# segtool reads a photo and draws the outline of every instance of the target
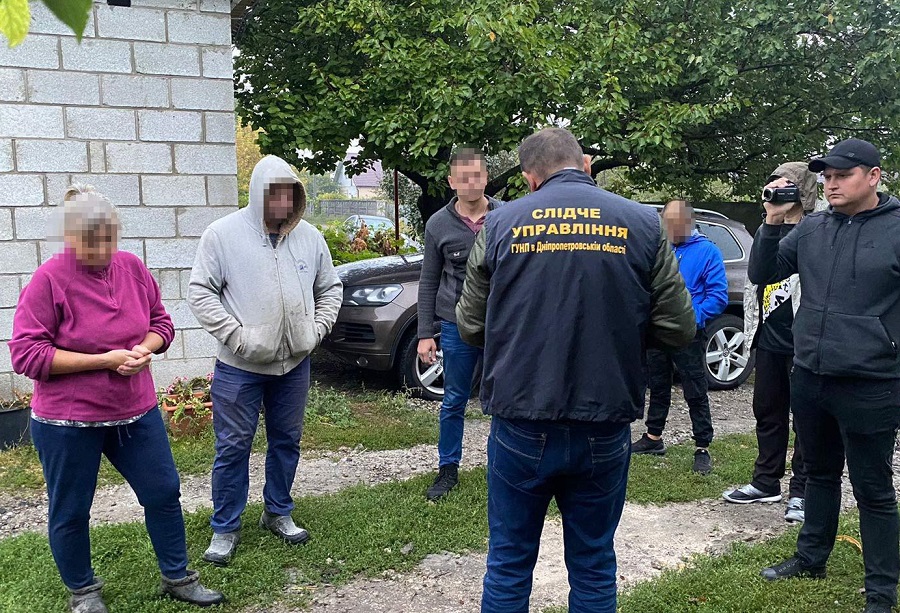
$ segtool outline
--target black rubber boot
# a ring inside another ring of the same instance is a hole
[[[222,593],[205,588],[199,581],[199,572],[188,569],[186,577],[175,580],[169,579],[163,576],[161,588],[162,592],[177,600],[203,607],[215,605],[225,601]]]

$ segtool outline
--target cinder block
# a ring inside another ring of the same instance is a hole
[[[37,245],[33,242],[16,242],[0,242],[0,269],[5,273],[23,273],[30,274],[38,267],[38,258]]]
[[[71,177],[73,181],[93,185],[98,191],[106,196],[115,206],[133,206],[141,204],[139,182],[139,175],[93,174],[84,174]]]
[[[2,274],[0,277],[0,307],[13,307],[17,305],[19,294],[19,277],[16,275]]]
[[[231,10],[231,0],[200,0],[200,10],[204,12],[213,12],[230,14]]]
[[[204,180],[202,176],[143,176],[142,181],[144,204],[152,206],[201,206],[206,204]]]
[[[141,0],[141,6],[152,7],[176,10],[196,10],[198,7],[198,0]]]
[[[119,212],[121,220],[121,236],[125,238],[142,238],[147,237],[166,238],[176,236],[176,217],[174,209],[163,207],[148,207],[140,206],[122,208]]]
[[[84,172],[89,171],[87,142],[64,140],[18,140],[16,144],[16,155],[17,169],[21,172]]]
[[[233,113],[213,113],[209,112],[204,114],[205,118],[205,141],[213,143],[217,142],[228,143],[234,143],[236,139],[236,121]]]
[[[181,299],[179,300],[171,300],[165,301],[166,308],[171,318],[176,329],[195,328],[200,326],[193,314],[190,310],[186,300]]]
[[[172,172],[171,146],[166,144],[124,143],[107,143],[106,148],[107,171],[111,173],[168,173]]]
[[[0,241],[12,240],[14,236],[12,220],[13,216],[12,213],[12,209],[0,209]]]
[[[93,173],[106,173],[106,162],[105,143],[98,141],[91,141],[89,144],[89,159],[90,171]]]
[[[19,102],[24,101],[26,96],[25,85],[25,73],[22,69],[0,69],[0,101],[11,102]]]
[[[50,225],[52,220],[54,220],[54,214],[59,214],[59,210],[55,207],[49,206],[44,206],[40,207],[20,207],[15,210],[16,240],[42,240],[52,234]]]
[[[59,71],[28,71],[28,98],[30,102],[46,104],[85,105],[100,105],[100,80],[98,75],[86,73],[70,73]]]
[[[7,137],[32,138],[65,138],[62,106],[44,106],[12,104],[0,105],[0,135]]]
[[[6,342],[0,342],[0,372],[5,373],[10,373],[12,370],[12,366],[11,362],[10,353]]]
[[[12,141],[9,139],[0,139],[0,172],[8,172],[14,170],[13,162]]]
[[[182,298],[180,283],[180,270],[173,270],[164,269],[158,271],[158,282],[160,287],[161,295],[164,300],[177,300]]]
[[[70,70],[93,72],[118,73],[132,73],[131,48],[129,42],[97,39],[83,39],[80,44],[73,38],[61,38],[60,45],[62,50],[63,68]]]
[[[45,179],[47,188],[47,192],[46,204],[55,206],[61,203],[66,189],[72,184],[70,175],[66,174],[46,174]]]
[[[16,175],[0,175],[0,206],[36,206],[44,203],[44,184],[42,178],[38,176]]]
[[[178,235],[184,237],[197,237],[201,236],[204,230],[214,221],[236,210],[234,207],[204,207],[200,208],[193,208],[181,210],[178,214],[177,218],[178,226]]]
[[[231,45],[231,28],[230,15],[216,15],[181,12],[168,12],[168,41],[173,42],[212,45]]]
[[[100,108],[75,108],[66,109],[66,119],[67,135],[71,138],[106,140],[136,140],[135,112],[131,110]]]
[[[180,141],[197,142],[201,140],[202,130],[202,118],[200,112],[180,111],[159,111],[143,110],[138,112],[140,131],[140,139],[144,141],[155,141],[176,142]]]
[[[120,239],[118,243],[118,249],[122,251],[126,251],[135,255],[144,260],[145,258],[145,248],[143,239]]]
[[[196,329],[186,329],[182,332],[184,343],[184,356],[187,358],[205,358],[214,357],[218,350],[219,345],[217,340],[205,330]]]
[[[184,353],[183,338],[182,331],[176,330],[171,343],[167,349],[162,359],[168,360],[177,359],[182,359],[185,357]],[[153,359],[161,359],[155,357]]]
[[[165,26],[165,11],[142,8],[138,6],[126,7],[119,7],[97,4],[96,11],[99,36],[105,39],[125,39],[139,41],[164,41],[166,37]]]
[[[178,75],[185,76],[200,76],[200,58],[197,46],[149,43],[135,43],[134,47],[136,72],[146,74]]]
[[[187,298],[189,289],[189,285],[191,274],[191,269],[180,270],[180,277],[181,289],[182,297]]]
[[[12,338],[14,308],[0,308],[0,341],[7,341]]]
[[[169,107],[169,89],[168,80],[162,77],[138,76],[103,75],[101,79],[103,90],[102,100],[104,105],[126,107],[161,108]]]
[[[56,69],[60,68],[59,39],[55,36],[48,36],[37,34],[29,34],[21,44],[14,48],[9,48],[7,44],[0,44],[0,66],[9,67]]]
[[[145,244],[147,266],[153,268],[188,268],[192,267],[199,239],[187,238],[179,238],[177,239],[146,239]]]
[[[233,53],[231,47],[208,47],[202,49],[202,72],[204,77],[210,78],[233,79]]]
[[[234,101],[233,84],[231,80],[190,79],[176,78],[171,80],[173,106],[178,109],[195,110],[211,110],[234,111]]]
[[[237,184],[237,180],[236,176],[207,176],[208,204],[215,206],[236,206],[238,203]]]
[[[187,174],[233,175],[237,173],[236,152],[234,145],[175,145],[175,164],[176,172]]]
[[[74,37],[75,33],[57,17],[41,2],[30,2],[31,20],[31,24],[29,28],[29,34],[26,40],[35,34],[48,34]],[[88,21],[82,34],[83,37],[94,37],[95,27],[93,10],[89,15]]]

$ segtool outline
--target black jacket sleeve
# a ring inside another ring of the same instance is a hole
[[[424,255],[418,289],[418,306],[417,335],[419,339],[433,338],[434,334],[434,327],[436,298],[441,279],[443,265],[442,254],[435,236],[426,229],[424,244]]]
[[[490,287],[490,273],[485,263],[486,235],[489,230],[485,227],[477,236],[467,261],[466,276],[461,296],[456,308],[457,324],[460,336],[463,341],[472,346],[483,347],[485,340],[485,325],[487,301]]]
[[[759,229],[755,237],[749,260],[748,277],[751,282],[757,285],[767,285],[787,278],[798,271],[797,263],[798,229],[803,224],[803,220],[784,236],[782,225],[769,225],[764,223]]]
[[[678,263],[666,237],[664,227],[660,223],[660,237],[655,260],[651,272],[651,311],[648,342],[651,346],[656,345],[677,348],[687,347],[696,335],[696,322],[691,298],[679,270]]]

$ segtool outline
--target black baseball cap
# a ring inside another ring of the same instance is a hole
[[[841,141],[832,147],[826,156],[811,160],[808,167],[811,172],[822,172],[828,167],[840,169],[848,169],[862,165],[870,167],[880,167],[880,154],[877,148],[872,144],[863,140],[851,138]]]

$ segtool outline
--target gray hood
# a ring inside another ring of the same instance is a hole
[[[307,203],[305,190],[302,183],[287,162],[277,156],[269,155],[259,161],[252,172],[249,189],[249,203],[242,212],[250,223],[261,235],[265,240],[268,233],[263,220],[265,197],[265,188],[274,183],[295,184],[299,186],[300,198],[294,204],[294,210],[292,214],[281,226],[280,235],[285,236],[295,228],[302,218],[305,212]]]
[[[813,212],[815,208],[818,193],[817,182],[817,174],[809,171],[807,162],[788,162],[777,167],[769,177],[769,182],[779,177],[784,178],[790,181],[795,185],[800,188],[802,208],[806,212]]]

